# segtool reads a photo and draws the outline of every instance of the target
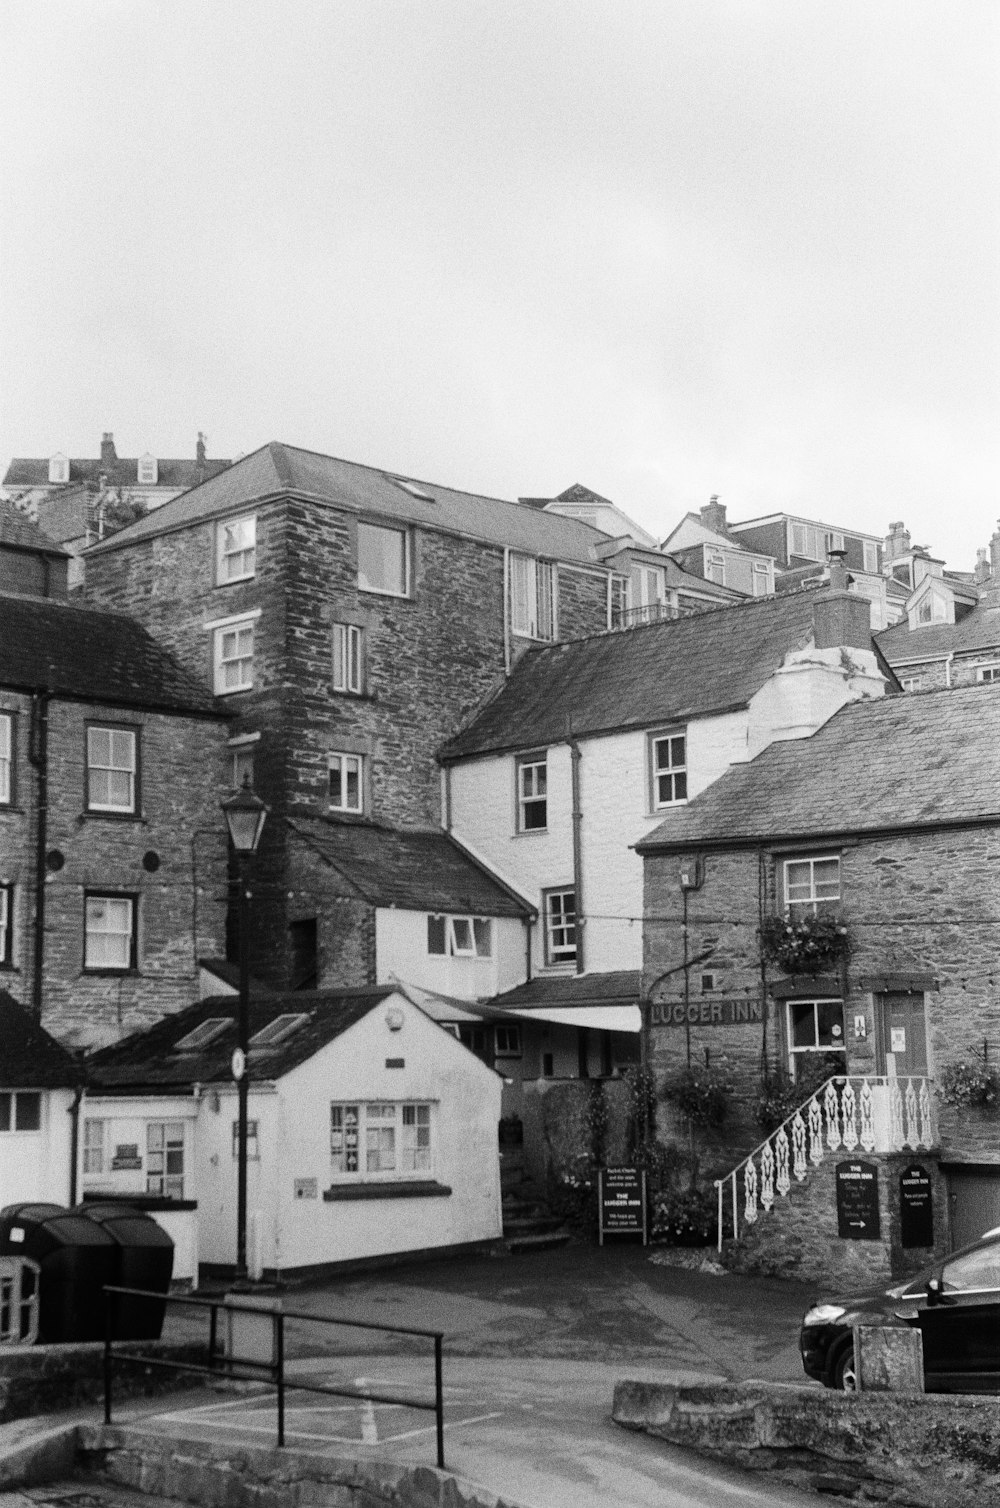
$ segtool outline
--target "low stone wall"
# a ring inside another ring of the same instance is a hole
[[[512,1500],[499,1498],[492,1491],[435,1468],[391,1461],[338,1459],[290,1448],[282,1450],[187,1440],[181,1442],[132,1428],[81,1425],[77,1432],[77,1469],[160,1500],[169,1499],[214,1508],[391,1508],[518,1508]]]
[[[103,1343],[23,1346],[0,1349],[0,1422],[36,1416],[99,1401],[103,1396]],[[204,1385],[204,1377],[172,1368],[144,1365],[140,1357],[149,1356],[202,1366],[207,1365],[207,1347],[200,1344],[182,1344],[147,1341],[114,1345],[114,1398],[149,1396],[185,1387]]]
[[[613,1407],[614,1422],[747,1469],[776,1472],[799,1487],[866,1500],[890,1501],[906,1508],[977,1508],[1000,1501],[1000,1409],[996,1398],[932,1395],[848,1395],[815,1388],[749,1383],[682,1387],[623,1380],[616,1386]]]

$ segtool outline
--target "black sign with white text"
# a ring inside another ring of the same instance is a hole
[[[876,1240],[880,1238],[877,1167],[866,1161],[847,1161],[836,1164],[836,1191],[838,1222],[838,1234],[842,1239],[861,1240]]]
[[[925,1168],[920,1165],[909,1165],[900,1176],[901,1243],[904,1248],[917,1247],[932,1247],[934,1243],[933,1230],[933,1203],[931,1179]]]

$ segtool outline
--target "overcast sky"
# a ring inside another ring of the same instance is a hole
[[[597,489],[658,536],[717,492],[735,520],[778,509],[880,533],[897,517],[955,568],[969,569],[999,516],[1000,4],[991,0],[246,0],[4,0],[0,300],[0,465],[12,455],[97,455],[102,430],[113,430],[120,454],[192,455],[201,428],[215,457],[240,454],[273,439],[498,496],[552,495],[577,480]]]

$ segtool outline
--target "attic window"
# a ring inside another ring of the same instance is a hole
[[[416,499],[432,503],[436,502],[435,498],[416,483],[397,477],[392,476],[387,479]]]
[[[222,1034],[232,1023],[232,1018],[209,1018],[203,1021],[174,1044],[174,1052],[191,1052],[199,1050]]]
[[[146,453],[138,459],[137,468],[137,481],[141,484],[156,484],[158,479],[158,466],[157,459],[151,453]]]
[[[271,1047],[288,1037],[310,1018],[307,1013],[280,1014],[250,1038],[250,1048]]]

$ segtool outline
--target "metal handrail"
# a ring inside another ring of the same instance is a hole
[[[443,1371],[443,1346],[444,1332],[362,1321],[281,1308],[262,1309],[259,1305],[173,1294],[115,1285],[104,1285],[105,1305],[104,1368],[104,1402],[105,1424],[112,1424],[112,1399],[113,1319],[116,1306],[109,1296],[114,1295],[152,1299],[162,1303],[209,1310],[209,1363],[206,1367],[192,1362],[142,1355],[130,1350],[129,1359],[148,1365],[203,1375],[218,1375],[218,1311],[228,1314],[243,1313],[259,1318],[270,1315],[274,1322],[275,1357],[272,1362],[229,1356],[224,1358],[226,1371],[236,1367],[253,1370],[277,1388],[277,1446],[285,1447],[285,1389],[290,1388],[327,1395],[397,1405],[434,1412],[436,1428],[436,1465],[444,1470]],[[333,1387],[289,1379],[285,1372],[285,1340],[284,1323],[286,1319],[426,1338],[434,1341],[435,1402],[392,1394]]]

